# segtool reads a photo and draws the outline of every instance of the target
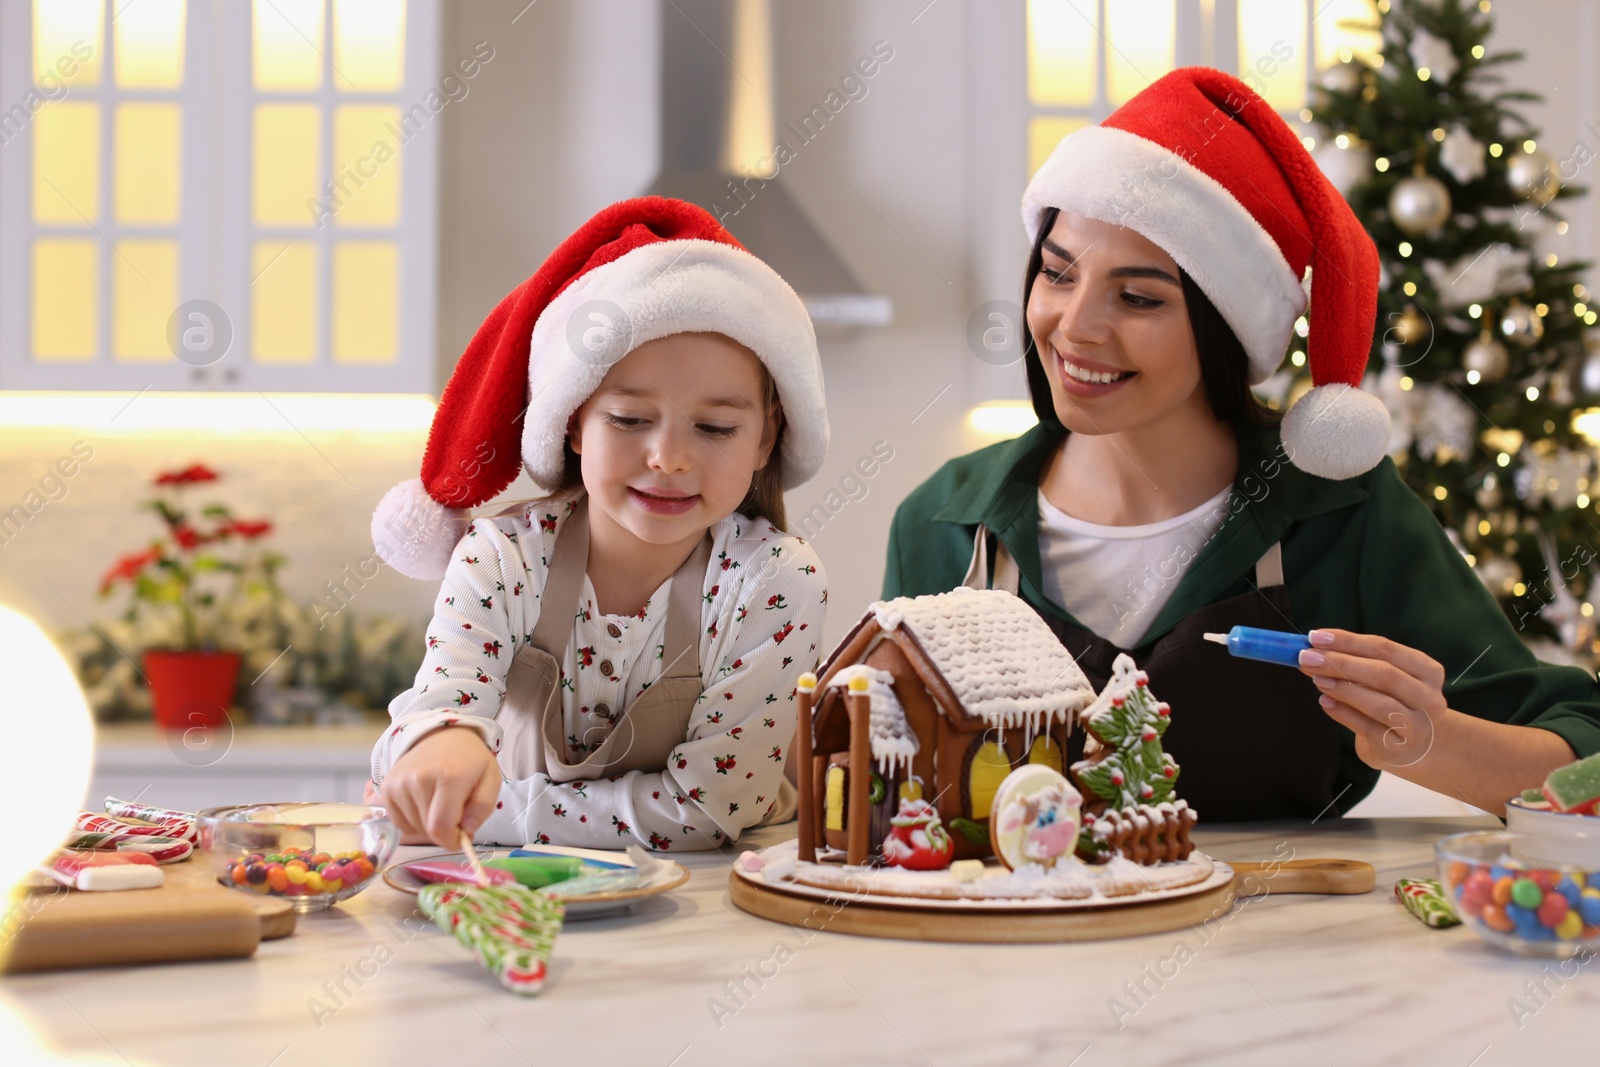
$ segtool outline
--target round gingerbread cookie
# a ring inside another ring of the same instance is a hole
[[[1077,862],[1074,852],[1081,822],[1082,796],[1066,777],[1052,768],[1041,764],[1027,764],[1010,773],[1001,783],[994,797],[990,821],[990,839],[995,853],[1008,868],[1016,869],[1032,863],[1049,869],[1059,861]]]

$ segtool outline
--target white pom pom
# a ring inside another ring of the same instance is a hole
[[[1283,421],[1281,438],[1291,461],[1302,470],[1321,477],[1338,480],[1357,476],[1375,467],[1386,453],[1390,430],[1388,412],[1382,401],[1372,394],[1342,383],[1314,387],[1293,406]]]
[[[453,548],[464,534],[469,521],[464,512],[439,505],[427,492],[419,478],[397,485],[386,493],[373,514],[371,532],[375,549],[384,562],[402,574],[415,579],[437,581],[445,575]]]

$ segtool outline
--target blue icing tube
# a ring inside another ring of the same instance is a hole
[[[1253,659],[1288,666],[1298,666],[1300,652],[1311,647],[1308,637],[1299,633],[1275,631],[1235,625],[1227,634],[1207,633],[1203,636],[1206,640],[1225,645],[1233,656]]]

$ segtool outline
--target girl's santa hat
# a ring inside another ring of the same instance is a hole
[[[789,489],[813,477],[826,456],[828,430],[820,360],[811,321],[799,297],[775,271],[749,252],[705,210],[680,200],[649,196],[615,204],[598,213],[553,252],[535,274],[506,296],[483,323],[461,357],[442,395],[432,424],[419,478],[389,490],[374,513],[371,532],[380,557],[413,579],[442,579],[453,548],[466,529],[467,513],[507,489],[524,465],[536,484],[550,489],[562,482],[565,444],[571,418],[616,362],[644,343],[683,332],[718,332],[747,347],[762,360],[775,382],[785,420],[779,463],[782,486]]]
[[[1036,239],[1045,213],[1051,207],[1126,226],[1159,245],[1195,281],[1228,323],[1248,354],[1250,384],[1266,381],[1283,361],[1295,323],[1310,302],[1308,356],[1314,387],[1294,405],[1283,422],[1282,439],[1293,464],[1310,473],[1335,480],[1369,471],[1385,456],[1389,434],[1388,413],[1380,399],[1359,389],[1373,339],[1379,272],[1378,253],[1349,206],[1320,171],[1297,136],[1272,107],[1239,79],[1208,67],[1176,69],[1142,91],[1100,124],[1067,135],[1030,181],[1021,206],[1030,237]],[[1301,283],[1310,267],[1309,293]]]

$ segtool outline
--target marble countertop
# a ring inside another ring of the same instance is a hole
[[[689,884],[620,916],[570,924],[557,942],[550,982],[541,996],[523,1000],[500,989],[452,939],[414,917],[414,900],[380,884],[330,912],[304,917],[293,938],[263,944],[255,959],[21,976],[0,980],[0,994],[64,1052],[111,1062],[242,1067],[298,1064],[554,1064],[567,1060],[648,1065],[789,1063],[1138,1065],[1147,1064],[1515,1064],[1588,1061],[1600,1012],[1600,979],[1586,963],[1525,960],[1498,952],[1465,929],[1430,930],[1412,918],[1392,898],[1394,880],[1432,872],[1431,843],[1442,834],[1485,826],[1485,819],[1328,819],[1320,823],[1199,828],[1200,847],[1222,860],[1325,857],[1364,858],[1378,869],[1378,886],[1371,894],[1346,897],[1270,895],[1244,901],[1209,927],[1107,942],[1010,946],[921,943],[798,931],[745,914],[729,904],[725,879],[735,852],[675,856],[693,872]],[[761,846],[793,836],[792,824],[750,834],[743,844]]]

